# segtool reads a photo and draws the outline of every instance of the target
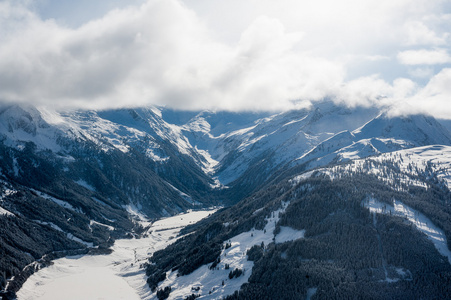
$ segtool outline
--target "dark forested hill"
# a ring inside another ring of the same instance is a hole
[[[181,289],[191,280],[202,287],[200,296],[231,299],[370,299],[449,299],[451,291],[451,194],[446,184],[446,179],[434,176],[430,171],[439,166],[431,163],[428,170],[410,173],[407,181],[400,165],[387,158],[353,169],[354,163],[327,168],[288,178],[276,184],[268,186],[232,207],[222,210],[209,219],[184,232],[194,231],[166,249],[153,255],[147,268],[149,285],[157,290],[174,285]],[[208,274],[209,281],[197,278],[199,269]],[[380,176],[370,170],[384,170],[384,176]],[[170,280],[172,273],[177,273],[180,279]],[[242,287],[233,293],[237,281]],[[214,286],[210,283],[212,277],[216,278]],[[235,276],[234,270],[238,270],[241,275]],[[236,256],[238,250],[243,252]]]

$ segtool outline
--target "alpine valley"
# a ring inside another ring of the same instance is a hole
[[[115,239],[137,239],[150,235],[149,222],[189,211],[220,207],[214,214],[182,229],[171,243],[142,260],[138,271],[145,275],[142,283],[150,292],[141,298],[150,299],[451,299],[451,134],[446,123],[425,115],[395,115],[373,108],[347,107],[327,101],[308,108],[273,114],[269,113],[209,111],[193,112],[154,107],[100,111],[54,111],[47,108],[3,104],[0,109],[0,286],[3,299],[12,299],[31,275],[59,258],[74,255],[106,255],[114,251]]]

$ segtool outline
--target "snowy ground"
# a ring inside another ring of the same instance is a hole
[[[290,180],[294,185],[310,177],[317,172],[328,175],[331,180],[342,178],[359,172],[374,175],[379,179],[391,185],[396,190],[405,190],[409,186],[419,186],[427,189],[428,185],[424,180],[415,178],[417,176],[428,178],[432,173],[451,190],[451,146],[435,145],[419,147],[386,153],[375,156],[354,160],[348,164],[339,165],[328,168],[321,168],[295,176]],[[390,165],[396,166],[394,171]]]
[[[159,289],[170,285],[172,289],[168,299],[184,299],[187,295],[194,294],[200,295],[199,299],[221,299],[226,296],[231,294],[240,289],[241,285],[247,282],[252,272],[253,265],[253,261],[248,261],[246,253],[252,246],[264,244],[266,246],[272,242],[275,237],[275,243],[282,243],[304,237],[304,230],[299,231],[288,227],[281,227],[281,231],[278,235],[274,236],[273,232],[276,224],[279,220],[279,213],[283,213],[289,204],[287,201],[280,209],[274,212],[266,218],[267,223],[263,231],[254,229],[250,231],[242,233],[230,239],[226,244],[230,244],[230,247],[223,249],[220,255],[221,262],[212,270],[208,267],[212,264],[202,266],[189,275],[177,277],[177,271],[167,273],[167,279],[159,284]],[[229,273],[236,268],[241,269],[245,273],[237,278],[228,279]],[[230,266],[226,270],[226,264]]]
[[[152,295],[146,283],[145,271],[141,266],[153,252],[163,248],[175,240],[174,238],[181,228],[198,221],[214,212],[214,210],[191,212],[160,220],[152,224],[148,237],[139,239],[129,239],[117,240],[114,245],[112,254],[92,256],[88,255],[68,257],[55,260],[53,265],[43,269],[31,276],[17,294],[19,300],[58,300],[62,299],[69,300],[73,299],[96,300],[114,300],[123,299],[127,300],[140,299],[151,299]]]
[[[1,207],[0,208],[0,215],[8,215],[13,216],[14,214],[5,209]]]

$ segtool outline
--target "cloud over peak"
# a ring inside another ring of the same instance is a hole
[[[141,5],[112,10],[105,15],[74,28],[66,27],[53,20],[44,20],[26,4],[10,1],[0,2],[0,99],[5,101],[30,102],[36,105],[96,109],[150,105],[164,105],[182,109],[254,110],[282,110],[294,108],[304,101],[320,101],[325,98],[331,98],[349,105],[373,105],[380,106],[417,97],[432,97],[428,90],[447,94],[446,87],[437,83],[448,72],[434,69],[430,73],[422,72],[432,80],[422,89],[415,81],[415,76],[408,78],[413,72],[405,66],[442,65],[445,70],[450,62],[449,35],[440,25],[449,21],[437,13],[437,6],[418,0],[413,1],[425,8],[424,13],[404,1],[362,1],[352,1],[335,15],[328,13],[328,8],[310,7],[288,0],[276,6],[271,1],[229,2],[229,10],[243,8],[242,15],[248,17],[246,27],[242,28],[232,22],[232,12],[224,9],[221,21],[240,34],[234,42],[226,42],[211,23],[213,12],[202,13],[188,0],[150,0]],[[361,21],[366,18],[374,20],[379,29],[384,30],[384,22],[390,24],[399,23],[385,40],[378,30],[365,23],[357,24],[354,19]],[[367,74],[353,78],[349,77],[352,60],[376,65],[379,69],[361,67],[361,71]],[[381,66],[398,61],[399,79],[388,80]],[[296,12],[309,21],[295,19]],[[365,40],[363,28],[372,39]],[[323,0],[335,8],[338,3]],[[378,20],[383,15],[387,15],[387,20]],[[338,19],[344,24],[332,24]],[[398,13],[400,7],[404,9],[402,14]],[[310,16],[308,12],[318,14]]]

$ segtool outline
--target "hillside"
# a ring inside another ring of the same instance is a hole
[[[325,298],[390,299],[420,298],[425,299],[446,299],[450,295],[451,269],[451,205],[451,195],[448,184],[450,165],[449,147],[428,146],[376,156],[297,175],[265,188],[230,208],[222,210],[200,226],[190,229],[196,232],[164,250],[153,255],[148,266],[149,284],[157,290],[169,286],[173,289],[168,299],[176,299],[194,294],[206,299],[295,299],[304,298],[321,299]],[[200,287],[192,294],[191,286]],[[159,275],[165,272],[164,281]]]
[[[362,298],[379,298],[372,291],[382,289],[393,298],[401,298],[408,289],[410,298],[430,298],[427,291],[440,298],[450,291],[443,287],[449,282],[449,262],[446,257],[451,237],[449,184],[451,159],[451,134],[438,120],[426,115],[394,116],[369,108],[349,108],[326,102],[314,107],[280,113],[186,112],[154,107],[97,111],[57,111],[27,106],[3,105],[0,110],[0,192],[0,218],[2,234],[0,238],[0,285],[12,292],[17,291],[30,274],[50,263],[51,259],[71,254],[108,253],[115,239],[142,235],[145,231],[141,223],[193,209],[222,205],[225,209],[181,233],[193,233],[154,255],[147,268],[148,284],[153,291],[165,294],[164,287],[171,286],[170,298],[184,298],[193,294],[217,299],[228,296],[241,299],[272,298],[291,299],[295,294],[322,298],[333,293],[345,298],[355,294]],[[445,241],[440,244],[431,242],[431,232],[437,232],[435,239]],[[283,274],[295,274],[293,283]],[[420,221],[432,226],[417,226]],[[426,262],[418,257],[429,257]]]

